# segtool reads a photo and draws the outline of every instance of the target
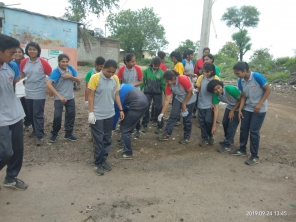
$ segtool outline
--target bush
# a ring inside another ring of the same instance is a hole
[[[143,66],[149,66],[151,62],[152,59],[139,59],[141,60],[137,60],[137,64]]]
[[[288,72],[278,72],[274,73],[265,75],[266,78],[269,83],[271,83],[276,80],[286,81],[287,80],[290,78],[290,73]]]

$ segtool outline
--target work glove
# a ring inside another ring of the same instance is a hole
[[[88,122],[91,124],[95,124],[96,120],[96,118],[93,112],[91,112],[89,113]]]
[[[158,121],[161,122],[164,115],[164,114],[161,113],[158,117]]]
[[[25,91],[25,87],[23,83],[23,81],[24,81],[28,78],[26,77],[24,78],[18,82],[16,83],[15,87],[15,91],[16,97],[21,98],[21,97],[25,97],[26,95]]]

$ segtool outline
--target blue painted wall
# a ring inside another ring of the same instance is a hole
[[[1,8],[4,12],[5,19],[2,22],[3,28],[2,33],[13,37],[18,39],[22,44],[27,44],[28,42],[35,41],[41,45],[56,46],[60,47],[73,48],[77,49],[77,23],[57,19],[53,18],[29,13],[31,12],[20,11],[8,8]]]

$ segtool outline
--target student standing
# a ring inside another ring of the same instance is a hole
[[[153,102],[155,115],[157,116],[161,113],[162,107],[162,95],[165,90],[166,83],[165,82],[163,76],[164,75],[163,71],[159,68],[161,63],[161,61],[159,57],[154,57],[156,58],[153,58],[149,67],[144,70],[143,77],[143,83],[141,86],[146,97],[147,97],[149,104],[149,108],[152,100]],[[142,121],[142,125],[143,127],[142,131],[146,133],[148,129],[149,117],[149,109],[147,109]],[[163,120],[159,122],[158,123],[157,118],[152,120],[155,122],[153,123],[157,124],[157,128],[155,132],[155,133],[160,134],[163,127]]]
[[[201,58],[200,58],[196,61],[194,69],[194,73],[198,75],[198,76],[202,75],[202,70],[204,63],[203,56],[207,54],[210,54],[210,48],[206,47],[203,50],[203,54]]]
[[[47,86],[49,90],[54,94],[54,108],[55,108],[54,112],[53,127],[51,132],[52,134],[51,139],[50,137],[49,142],[56,142],[57,136],[58,138],[58,133],[61,128],[61,126],[63,109],[64,105],[66,110],[65,113],[65,134],[64,139],[72,141],[77,141],[77,138],[72,134],[74,126],[75,116],[76,112],[75,107],[75,102],[73,88],[73,82],[81,82],[77,76],[77,72],[69,63],[70,60],[68,55],[64,54],[60,54],[58,57],[58,68],[54,69],[49,78],[47,82]]]
[[[207,54],[203,56],[203,58],[204,62],[208,62],[214,64],[214,58],[212,54]],[[215,70],[216,74],[220,79],[220,72],[221,72],[218,66],[215,65]]]
[[[184,67],[184,75],[188,76],[192,81],[194,83],[196,82],[197,78],[196,78],[197,76],[194,72],[194,61],[192,60],[194,56],[194,51],[189,49],[187,50],[185,50],[183,56],[182,63]]]
[[[21,62],[20,68],[22,75],[27,78],[25,85],[26,89],[26,102],[28,114],[29,118],[32,123],[33,129],[31,136],[32,137],[36,136],[36,145],[38,146],[42,145],[43,141],[44,133],[44,109],[46,97],[46,75],[50,75],[52,71],[51,67],[47,61],[41,58],[40,59],[41,50],[40,46],[35,42],[31,42],[27,44],[25,49],[25,53],[30,57],[25,59]]]
[[[167,66],[165,64],[165,59],[166,55],[163,51],[159,51],[157,54],[157,56],[161,59],[161,63],[159,68],[164,72],[167,71]]]
[[[124,83],[132,85],[138,89],[139,90],[140,90],[140,86],[143,82],[143,76],[142,71],[140,67],[136,65],[136,59],[135,55],[131,53],[127,53],[124,58],[124,66],[120,67],[117,74],[120,81],[120,83]],[[136,137],[140,137],[141,135],[141,126],[139,121],[136,127],[136,131],[135,135]]]
[[[266,80],[263,75],[257,72],[253,72],[249,71],[249,67],[247,63],[243,62],[238,62],[233,68],[235,75],[239,78],[238,83],[238,88],[241,92],[241,100],[238,113],[239,119],[241,120],[240,135],[240,148],[229,153],[232,155],[246,156],[246,147],[249,135],[250,133],[250,151],[251,155],[248,160],[244,162],[249,165],[253,165],[259,162],[259,158],[258,154],[260,139],[260,130],[264,121],[266,115],[267,109],[267,99],[271,91],[271,90]]]
[[[105,59],[102,57],[100,56],[96,58],[95,63],[95,67],[87,72],[85,79],[86,84],[85,91],[85,106],[88,110],[88,84],[91,77],[93,75],[97,73],[101,72],[102,69],[105,62]]]
[[[21,103],[24,110],[26,116],[24,118],[24,130],[28,132],[29,130],[30,125],[32,124],[29,119],[28,114],[26,103],[25,97],[21,97]],[[15,55],[15,60],[13,61],[17,66],[20,70],[20,64],[21,62],[24,58],[24,50],[20,47],[18,48],[17,49]]]
[[[101,72],[93,75],[92,76],[89,82],[89,116],[88,120],[91,125],[93,137],[95,153],[95,164],[94,171],[99,175],[103,175],[104,171],[110,171],[111,169],[110,165],[106,162],[111,146],[111,138],[115,112],[114,103],[115,101],[120,111],[120,119],[123,120],[124,118],[124,114],[119,95],[120,84],[118,78],[115,74],[117,67],[117,61],[110,59],[105,62],[104,67]]]
[[[196,85],[199,92],[198,97],[198,119],[200,124],[202,141],[198,144],[201,146],[204,146],[208,144],[213,145],[214,141],[213,135],[215,134],[216,130],[216,123],[218,115],[218,102],[213,101],[213,94],[207,91],[207,86],[210,81],[214,79],[218,80],[220,79],[216,76],[214,64],[210,63],[205,63],[203,67],[203,75],[199,76]],[[215,116],[213,111],[213,110],[215,110]]]
[[[178,75],[183,75],[184,73],[184,67],[182,63],[182,57],[180,53],[181,52],[173,51],[170,55],[172,62],[173,60],[174,66],[174,70],[178,73],[180,74]]]
[[[171,112],[166,126],[165,131],[158,139],[165,141],[169,139],[169,137],[172,133],[175,124],[180,116],[180,112],[182,112],[184,129],[184,134],[183,139],[180,140],[179,143],[186,144],[190,142],[190,139],[192,127],[191,117],[193,109],[194,104],[197,96],[193,94],[194,88],[192,83],[190,79],[186,76],[180,76],[175,70],[169,70],[164,73],[164,79],[166,83],[166,95],[165,99],[161,113],[158,118],[158,121],[162,121],[163,116],[172,98],[172,95],[175,94],[174,102],[172,106]]]
[[[121,136],[122,142],[118,145],[123,146],[123,150],[118,150],[116,154],[116,158],[121,159],[133,159],[132,142],[132,134],[137,124],[143,116],[148,109],[149,104],[146,96],[141,92],[133,86],[126,84],[122,84],[119,92],[121,103],[123,107],[125,118],[121,122],[120,126]],[[120,110],[115,103],[115,110],[116,112],[114,120],[114,126],[116,126],[118,119],[120,115]]]
[[[23,181],[17,178],[22,166],[24,148],[23,135],[23,125],[22,120],[25,116],[20,100],[16,96],[14,90],[15,85],[20,77],[19,69],[16,64],[11,62],[15,53],[20,45],[19,41],[11,37],[1,34],[0,35],[0,105],[0,171],[7,165],[6,176],[4,182],[4,186],[21,190],[25,190],[28,186]]]
[[[233,143],[235,134],[239,123],[238,114],[238,110],[240,103],[240,92],[236,87],[232,85],[228,85],[224,87],[223,82],[222,82],[218,80],[213,80],[208,83],[207,89],[209,93],[214,93],[213,98],[214,104],[216,104],[220,102],[220,101],[226,103],[227,105],[225,109],[223,120],[222,125],[223,123],[224,135],[224,139],[221,143],[222,146],[218,151],[222,153],[225,152],[229,152],[230,150],[230,145]],[[215,109],[214,111],[215,113],[219,110]]]

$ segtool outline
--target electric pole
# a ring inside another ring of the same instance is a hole
[[[203,49],[205,47],[209,47],[209,39],[211,22],[212,6],[212,0],[204,0],[203,13],[202,20],[202,24],[200,40],[199,57],[203,56],[202,55]]]

